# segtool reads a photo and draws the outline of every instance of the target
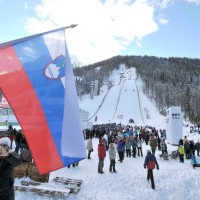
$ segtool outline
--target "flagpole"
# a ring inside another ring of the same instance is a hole
[[[28,40],[35,37],[41,36],[41,35],[50,33],[61,30],[62,29],[67,29],[76,27],[78,24],[71,24],[71,25],[64,27],[63,27],[49,31],[41,33],[26,37],[14,40],[0,44],[0,48],[6,48],[8,46],[14,45],[18,43],[20,43],[26,40]]]
[[[64,27],[64,29],[73,28],[77,26],[79,24],[71,24],[70,26]]]

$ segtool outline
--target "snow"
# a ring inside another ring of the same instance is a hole
[[[116,167],[117,173],[109,173],[109,161],[108,151],[104,163],[104,174],[97,173],[98,161],[97,150],[98,142],[98,138],[93,138],[94,151],[92,152],[90,160],[86,159],[80,162],[78,166],[70,168],[66,167],[59,170],[55,171],[50,174],[49,183],[56,176],[83,180],[80,191],[76,194],[71,194],[64,199],[73,200],[113,200],[117,199],[128,200],[139,199],[146,200],[150,199],[157,200],[179,200],[183,199],[187,200],[191,199],[196,200],[200,198],[200,181],[199,176],[200,172],[200,168],[193,169],[188,159],[184,163],[180,163],[178,158],[174,159],[164,160],[159,157],[160,151],[156,150],[156,156],[160,169],[154,171],[155,190],[152,190],[150,184],[146,179],[147,171],[143,167],[145,157],[128,158],[126,155],[124,161],[120,164],[116,158]],[[127,125],[130,118],[134,119],[136,125],[147,125],[156,127],[156,129],[166,129],[165,118],[160,115],[151,100],[147,99],[142,92],[142,81],[136,78],[134,68],[127,70],[122,70],[125,77],[120,81],[120,73],[116,71],[110,78],[115,81],[113,86],[107,94],[107,87],[103,87],[103,91],[100,96],[95,96],[91,100],[87,95],[83,97],[79,101],[80,108],[89,112],[89,117],[94,124],[109,123],[115,122]],[[51,200],[60,198],[45,196],[40,196],[36,194],[16,191],[16,200],[21,200],[25,199],[32,200]],[[195,133],[189,134],[189,126],[184,128],[183,136],[187,136],[189,140],[193,139],[195,142],[200,139],[200,134]],[[144,157],[146,154],[146,150],[151,148],[143,142],[142,146]],[[168,145],[168,153],[178,148],[169,144]],[[198,156],[196,161],[200,162],[200,158]],[[95,116],[99,117],[95,123]],[[16,179],[17,183],[21,179]],[[85,144],[88,142],[85,139]]]

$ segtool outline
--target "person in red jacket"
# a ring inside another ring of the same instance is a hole
[[[98,168],[98,173],[102,174],[103,172],[104,174],[103,170],[104,164],[104,160],[106,156],[106,150],[104,142],[104,140],[101,140],[98,146],[98,155],[99,159]]]

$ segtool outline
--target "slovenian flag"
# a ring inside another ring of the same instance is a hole
[[[24,133],[38,170],[41,175],[58,169],[86,158],[86,153],[84,139],[81,127],[79,110],[76,90],[73,72],[69,57],[65,39],[65,28],[62,28],[6,43],[0,45],[0,88],[8,101]]]

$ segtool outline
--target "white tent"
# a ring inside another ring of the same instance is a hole
[[[170,144],[174,145],[178,145],[179,144],[179,140],[182,138],[183,134],[183,129],[182,116],[181,109],[180,107],[172,106],[174,107],[170,107],[167,111],[166,126],[166,130],[167,140]]]

